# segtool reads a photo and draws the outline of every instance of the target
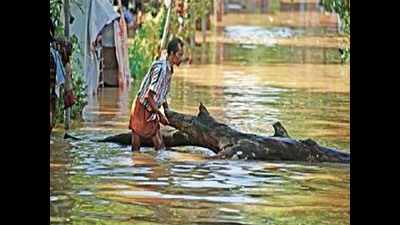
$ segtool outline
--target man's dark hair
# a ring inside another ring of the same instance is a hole
[[[179,49],[178,45],[179,43],[182,49],[184,44],[183,41],[179,38],[176,37],[174,38],[168,43],[167,47],[167,51],[168,55],[171,55],[172,53],[176,53]]]

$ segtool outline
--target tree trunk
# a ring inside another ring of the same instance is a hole
[[[175,129],[171,127],[162,127],[161,129],[161,133],[166,147],[174,147],[178,146],[197,145],[195,142],[189,139],[188,135],[181,131]],[[123,145],[131,145],[131,132],[127,133],[124,133],[113,136],[111,136],[101,140],[98,140],[98,142],[110,142],[117,143]],[[152,143],[151,139],[145,139],[141,138],[141,147],[153,147],[153,143]],[[71,136],[67,136],[69,137],[64,137],[67,138],[75,138]]]
[[[178,130],[175,130],[164,126],[161,131],[167,147],[171,147],[188,145],[204,147],[209,149],[217,154],[209,158],[222,159],[229,159],[233,158],[255,160],[277,160],[300,161],[327,162],[332,162],[349,163],[351,154],[334,149],[320,146],[314,141],[310,139],[298,141],[290,138],[284,127],[278,122],[273,125],[275,132],[274,136],[263,136],[241,132],[233,129],[225,124],[217,122],[213,117],[211,117],[205,106],[200,103],[198,116],[191,116],[168,110],[165,113],[169,120],[171,126]],[[127,133],[114,136],[101,140],[101,142],[114,142],[129,145],[130,143],[131,134]],[[142,140],[142,146],[152,146],[151,140]]]

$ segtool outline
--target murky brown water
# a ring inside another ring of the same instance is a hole
[[[349,178],[347,167],[332,165],[307,165],[295,163],[278,163],[239,161],[206,161],[201,158],[199,153],[188,153],[170,152],[161,159],[149,148],[140,153],[130,153],[127,148],[107,144],[101,145],[86,141],[74,142],[73,147],[57,146],[58,155],[52,150],[51,179],[51,224],[256,224],[348,224],[349,208],[348,182]]]
[[[72,133],[84,140],[78,141],[60,139],[62,130],[56,129],[50,151],[50,216],[51,224],[339,224],[349,224],[349,194],[350,178],[348,165],[226,160],[207,161],[203,157],[209,150],[189,146],[158,154],[150,148],[143,148],[141,153],[131,153],[129,147],[108,143],[97,143],[89,140],[99,139],[112,134],[127,132],[130,105],[138,86],[137,81],[129,90],[103,89],[98,96],[90,100],[84,114],[85,122],[74,126]],[[311,138],[322,144],[350,151],[349,138],[349,65],[340,65],[336,49],[332,45],[307,42],[306,46],[290,41],[307,37],[318,41],[318,36],[313,36],[306,30],[298,36],[286,38],[288,45],[240,44],[234,41],[226,43],[211,42],[196,50],[195,64],[181,66],[174,75],[170,99],[170,108],[183,113],[196,114],[199,102],[203,102],[216,119],[242,131],[270,135],[273,131],[271,124],[275,121],[281,121],[292,137],[299,138]],[[327,43],[338,43],[329,34],[321,38]],[[235,23],[226,19],[226,23]],[[255,23],[261,23],[259,18]]]

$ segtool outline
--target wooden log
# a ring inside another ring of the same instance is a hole
[[[161,133],[166,147],[188,146],[189,145],[200,146],[200,144],[193,141],[189,139],[188,135],[181,131],[175,129],[171,127],[162,127],[161,129]],[[131,145],[131,132],[127,132],[129,133],[124,133],[112,136],[106,137],[107,138],[101,140],[97,140],[97,142],[108,142],[117,143],[123,145]],[[153,147],[153,143],[152,143],[151,139],[145,139],[141,138],[141,147]],[[69,137],[64,137],[67,138],[71,138]]]
[[[231,128],[227,125],[216,121],[209,113],[205,106],[200,103],[198,116],[194,116],[183,114],[169,110],[165,110],[165,114],[168,118],[172,127],[177,130],[165,127],[161,131],[162,135],[165,141],[166,147],[171,147],[188,145],[204,147],[209,149],[217,154],[209,158],[220,159],[227,159],[234,158],[252,160],[276,160],[324,162],[330,162],[349,163],[350,159],[350,153],[318,145],[316,142],[310,139],[304,140],[297,140],[290,138],[285,128],[278,122],[273,125],[275,132],[274,136],[263,136],[241,132]],[[114,142],[129,145],[131,133],[127,133],[114,136],[101,140],[101,142]],[[151,140],[142,140],[142,146],[152,146]]]

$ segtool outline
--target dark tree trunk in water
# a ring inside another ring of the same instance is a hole
[[[192,116],[179,113],[170,110],[164,111],[172,126],[178,130],[165,127],[162,130],[162,135],[165,141],[166,147],[182,146],[187,145],[204,147],[212,150],[216,155],[209,158],[228,159],[233,158],[259,160],[279,160],[302,161],[331,162],[349,163],[351,154],[330,148],[320,146],[314,141],[310,139],[298,141],[290,138],[284,127],[278,122],[273,125],[275,132],[274,136],[263,136],[245,133],[235,130],[224,124],[218,122],[212,117],[204,106],[200,103],[198,116]],[[101,142],[113,142],[130,145],[131,134],[127,133],[106,138]],[[142,140],[142,146],[152,146],[151,140]]]
[[[175,129],[171,127],[162,127],[161,129],[161,133],[166,146],[167,147],[185,146],[192,145],[196,145],[193,141],[189,140],[189,136],[181,131]],[[120,144],[125,145],[131,145],[131,132],[127,133],[119,134],[117,135],[108,137],[102,140],[99,140],[99,142],[111,142]],[[153,143],[152,143],[151,139],[142,139],[141,137],[141,146],[144,147],[153,147]]]

